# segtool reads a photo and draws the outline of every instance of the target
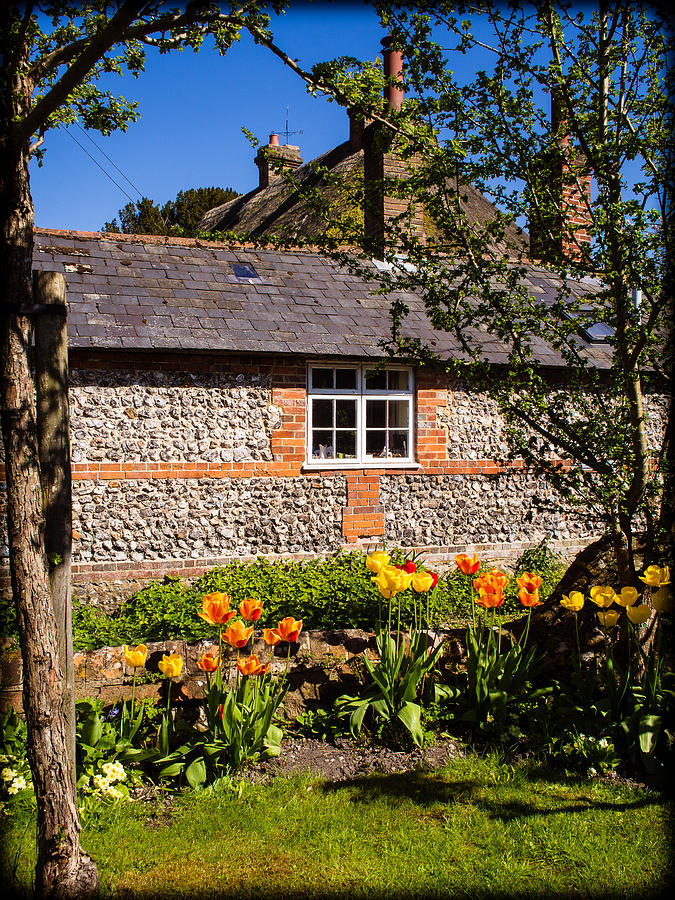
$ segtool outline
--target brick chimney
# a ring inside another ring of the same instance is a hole
[[[255,158],[255,162],[259,170],[259,188],[267,187],[272,182],[278,178],[282,177],[285,171],[293,171],[302,165],[303,161],[300,155],[299,147],[292,145],[279,145],[279,134],[270,134],[267,147],[260,148]]]
[[[396,143],[390,131],[374,121],[365,127],[363,133],[364,165],[364,230],[366,238],[370,240],[374,256],[383,256],[387,226],[401,215],[409,217],[406,223],[411,233],[423,240],[425,235],[422,204],[416,204],[412,210],[406,196],[396,197],[395,181],[405,181],[409,176],[410,170],[421,163],[417,155],[404,161],[397,152]],[[400,112],[403,100],[402,79],[402,53],[391,45],[391,36],[382,39],[385,81],[384,96],[385,114]],[[404,223],[402,218],[398,223],[399,227]]]
[[[551,94],[551,119],[552,131],[557,141],[557,147],[544,153],[534,161],[537,193],[546,199],[546,209],[530,208],[530,256],[545,263],[574,265],[581,262],[591,246],[590,227],[591,174],[586,164],[585,156],[571,147],[566,120],[562,113],[561,104],[556,96]]]

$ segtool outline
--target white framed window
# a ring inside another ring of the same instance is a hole
[[[333,467],[364,465],[380,466],[412,463],[414,450],[413,421],[413,373],[410,368],[393,366],[373,372],[371,365],[334,365],[323,363],[311,363],[308,368],[307,445],[306,458],[308,466]]]

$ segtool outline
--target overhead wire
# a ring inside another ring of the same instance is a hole
[[[74,123],[93,145],[97,149],[139,196],[143,200],[143,194],[137,187],[105,152],[82,127],[76,120]],[[67,127],[66,131],[75,142],[83,151],[127,198],[133,203],[136,202],[128,193],[113,177],[88,151],[74,136]],[[168,229],[168,224],[158,208],[158,214],[164,226]]]
[[[128,193],[110,174],[87,150],[67,128],[66,132],[73,140],[94,163],[131,202],[135,202],[133,197],[128,194]]]

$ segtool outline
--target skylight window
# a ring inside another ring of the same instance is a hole
[[[233,263],[232,266],[234,276],[240,280],[258,279],[260,277],[252,265],[240,263]]]
[[[582,337],[590,343],[603,343],[615,335],[615,328],[611,325],[605,322],[596,322],[588,324],[588,314],[593,312],[593,307],[589,306],[585,306],[577,311],[566,311],[565,314],[570,320],[576,321],[583,316],[587,321],[583,324],[579,324],[579,332]]]

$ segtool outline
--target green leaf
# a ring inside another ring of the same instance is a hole
[[[421,710],[418,704],[411,702],[406,702],[401,709],[397,712],[397,716],[410,733],[413,740],[417,746],[421,746],[423,742],[423,733],[421,727]]]
[[[658,715],[644,715],[640,718],[638,730],[639,743],[640,749],[643,754],[649,755],[653,754],[655,748],[662,729],[662,718]]]
[[[206,765],[203,757],[198,757],[190,763],[190,764],[185,770],[186,779],[192,788],[196,789],[206,782]]]

